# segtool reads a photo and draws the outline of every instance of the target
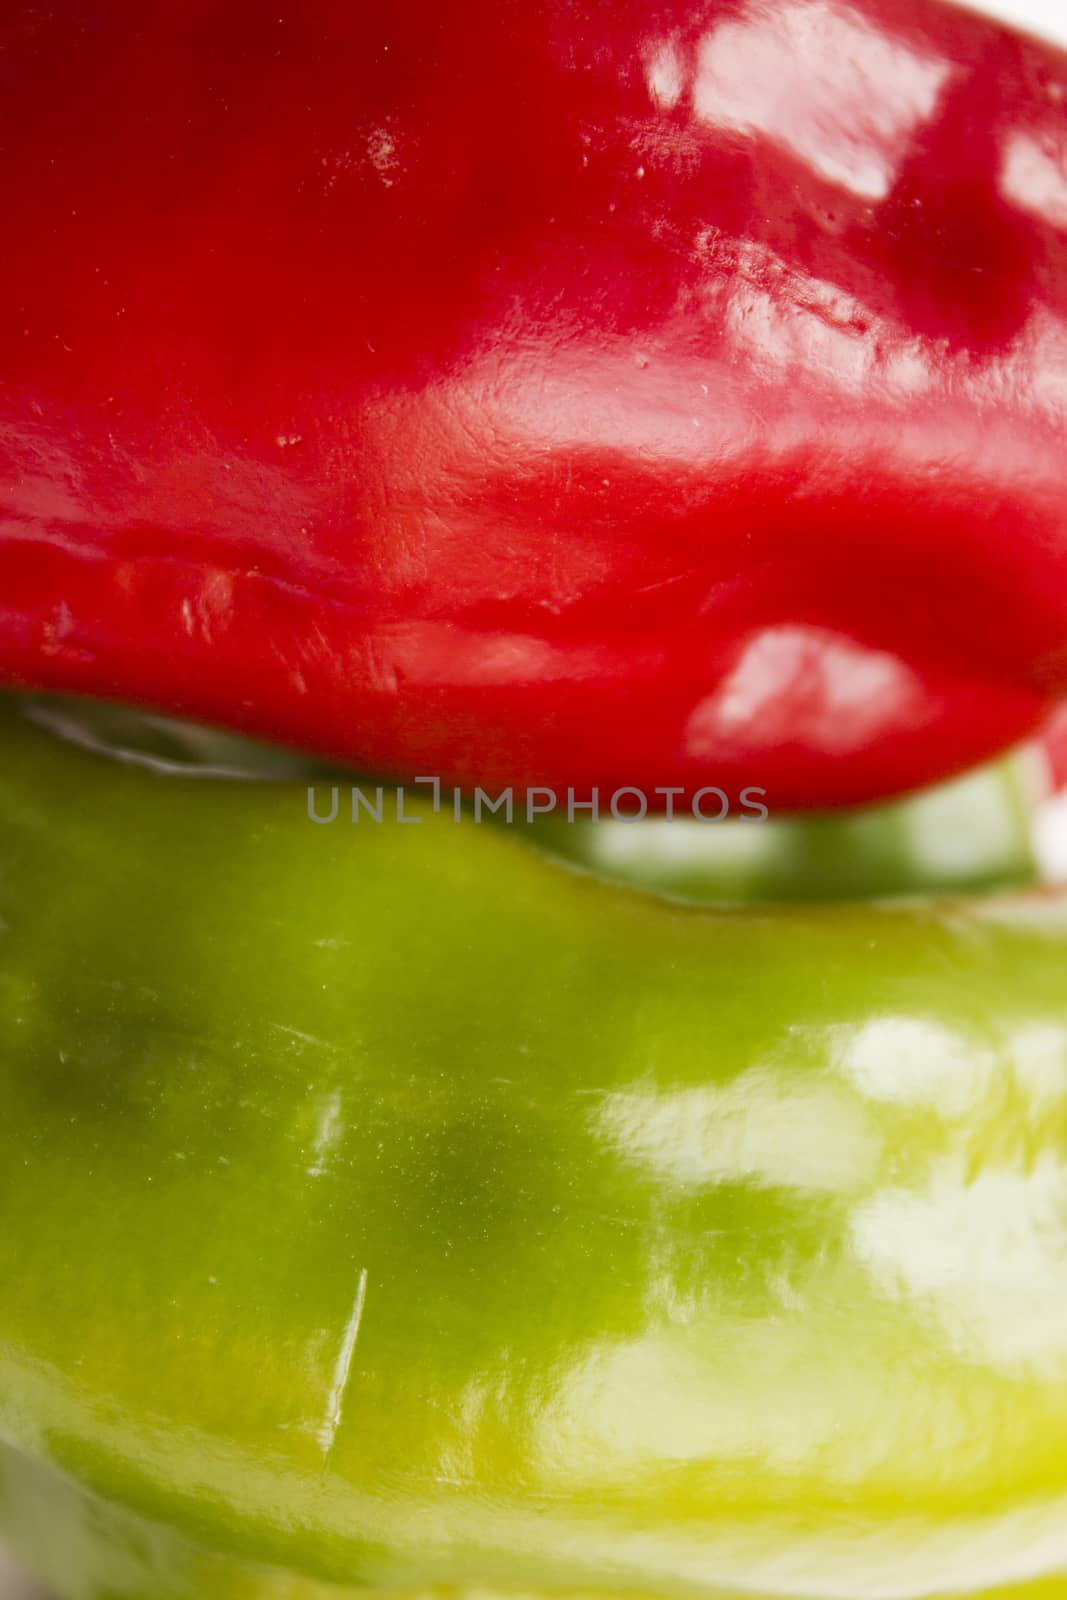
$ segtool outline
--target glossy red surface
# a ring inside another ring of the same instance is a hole
[[[929,781],[1023,735],[1067,680],[1067,59],[981,19],[919,0],[415,0],[139,5],[7,6],[0,22],[0,102],[4,235],[0,269],[0,673],[8,679],[144,701],[343,755],[387,772],[490,783],[766,786],[772,807],[845,803]]]

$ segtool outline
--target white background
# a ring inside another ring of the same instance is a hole
[[[1062,45],[1067,45],[1067,0],[969,0],[968,8],[1041,35]]]

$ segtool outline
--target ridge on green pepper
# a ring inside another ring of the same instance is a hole
[[[714,812],[631,818],[602,800],[598,821],[589,819],[590,801],[575,807],[546,790],[537,803],[553,802],[553,815],[533,814],[510,795],[506,810],[482,805],[483,791],[446,790],[437,779],[398,789],[295,752],[129,706],[78,698],[22,695],[14,701],[33,723],[78,746],[161,773],[190,777],[306,781],[308,818],[320,825],[369,827],[406,817],[410,803],[427,799],[456,826],[504,825],[542,850],[604,878],[696,903],[823,900],[990,890],[1030,884],[1040,872],[1034,823],[1050,787],[1043,752],[1027,745],[1001,761],[901,801],[829,814],[779,817],[761,803],[746,816],[716,819]]]

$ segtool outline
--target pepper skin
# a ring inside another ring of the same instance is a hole
[[[411,0],[301,0],[299,4],[66,2],[50,10],[8,5],[0,22],[0,126],[5,244],[0,270],[1,674],[19,683],[139,700],[411,777],[427,771],[459,783],[766,787],[773,808],[846,805],[959,771],[1028,732],[1067,682],[1065,57],[965,12],[918,0]]]
[[[303,786],[169,779],[63,745],[5,713],[0,777],[0,1283],[0,1529],[67,1600],[323,1600],[360,1588],[771,1597],[1052,1596],[1067,1575],[1067,993],[1067,900],[1042,891],[892,909],[868,904],[723,913],[683,908],[559,867],[508,831],[422,814],[418,824],[312,824]]]
[[[1058,833],[1049,840],[1065,801],[1048,806],[1048,781],[1040,754],[1028,749],[1013,758],[910,797],[851,813],[810,814],[761,822],[730,820],[712,826],[683,818],[650,817],[641,822],[536,819],[526,832],[537,846],[600,877],[696,904],[845,900],[987,892],[1032,883],[1037,876],[1056,877]]]

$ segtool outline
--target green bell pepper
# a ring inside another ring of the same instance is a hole
[[[925,902],[695,908],[601,881],[534,851],[518,829],[458,825],[408,801],[417,824],[313,825],[304,786],[166,778],[59,742],[6,710],[0,790],[0,1534],[68,1600],[317,1600],[379,1589],[871,1600],[977,1591],[1050,1600],[1067,1581],[1067,902],[1042,888]]]

